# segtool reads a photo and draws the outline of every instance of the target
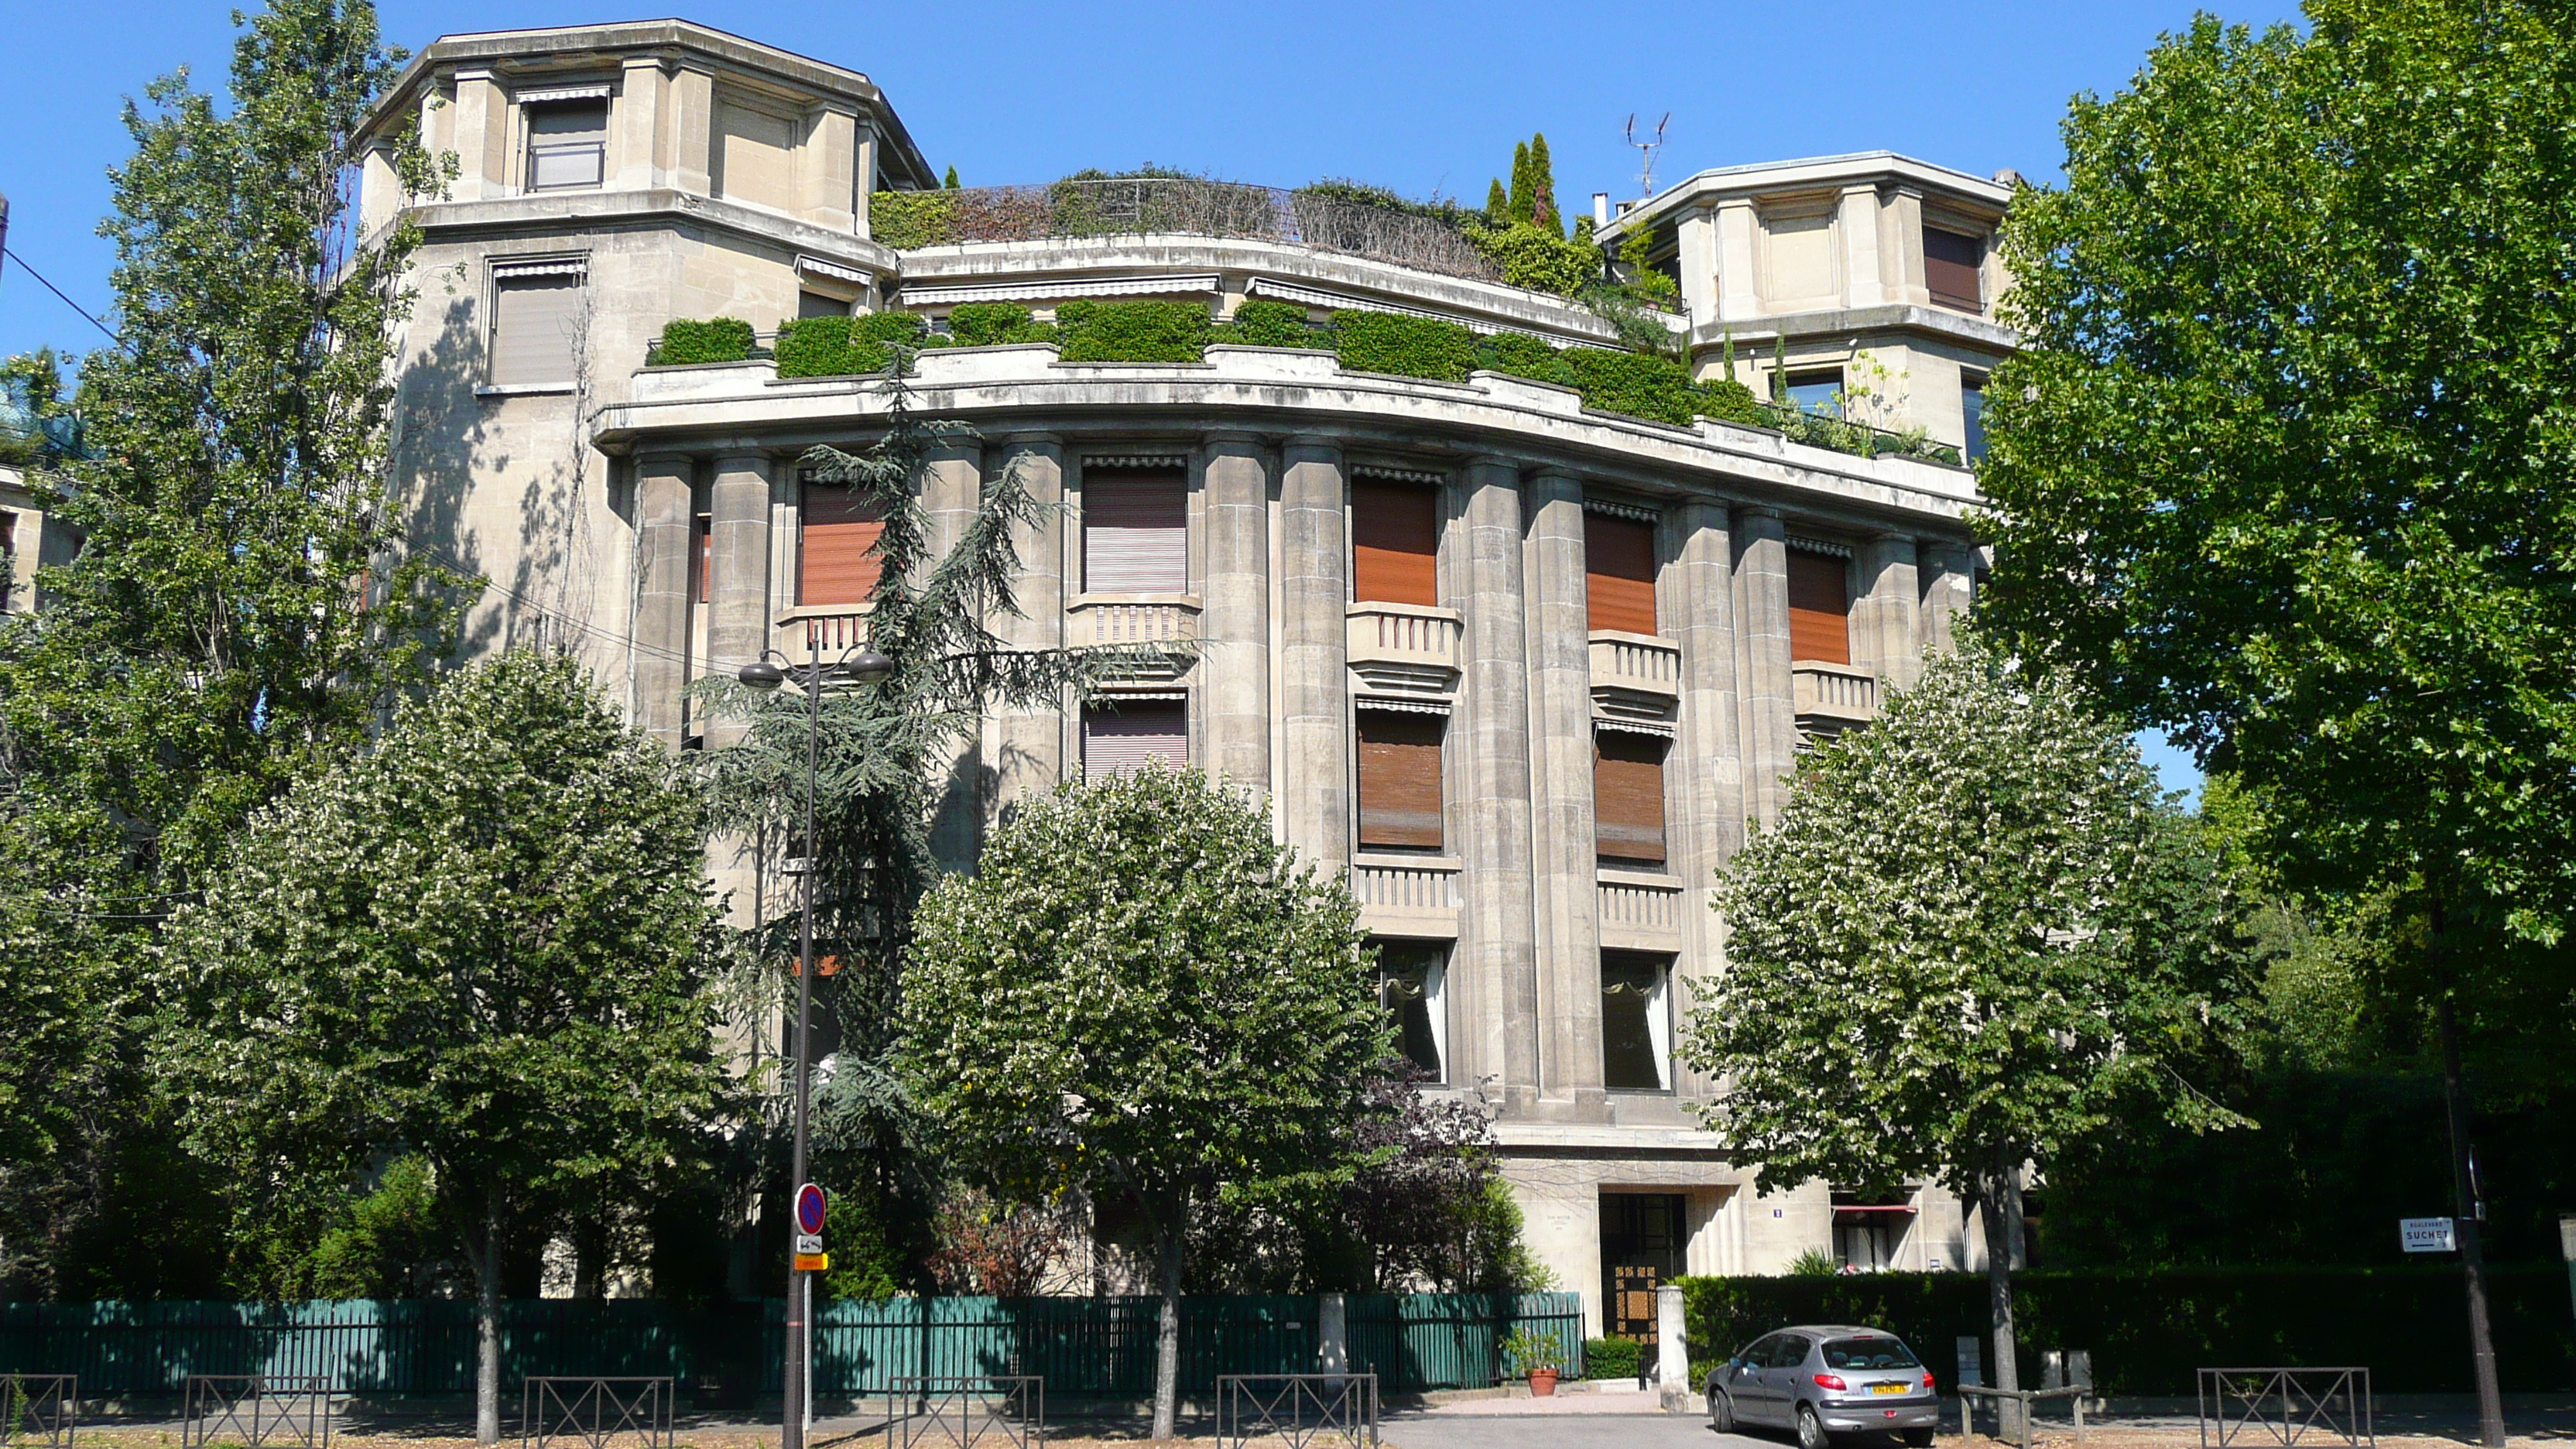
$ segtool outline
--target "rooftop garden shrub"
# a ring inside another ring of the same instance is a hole
[[[854,316],[818,316],[783,324],[775,352],[780,378],[837,376],[882,373],[891,365],[893,343],[917,349],[939,343],[927,335],[927,322],[917,314],[896,311]]]
[[[1285,302],[1255,299],[1242,303],[1221,331],[1222,339],[1247,345],[1282,347],[1315,347],[1322,341],[1303,306]]]
[[[1496,333],[1482,339],[1479,345],[1479,367],[1517,377],[1567,387],[1578,386],[1576,373],[1566,360],[1563,351],[1540,338],[1520,333]]]
[[[1060,359],[1069,362],[1200,362],[1214,325],[1206,307],[1201,303],[1146,300],[1099,301],[1086,299],[1066,302],[1057,308],[1057,323],[1062,339]]]
[[[1035,320],[1029,308],[1015,302],[965,303],[951,310],[948,319],[951,345],[969,347],[1056,341],[1060,332],[1056,325]]]
[[[1464,382],[1469,372],[1480,365],[1477,337],[1461,324],[1400,314],[1347,309],[1334,312],[1332,322],[1335,349],[1342,368],[1454,382]]]
[[[667,322],[659,340],[649,349],[646,366],[668,366],[738,362],[754,356],[757,338],[751,322],[726,316],[702,320],[674,319]]]
[[[1508,285],[1569,297],[1602,280],[1603,254],[1592,240],[1592,220],[1578,217],[1571,239],[1550,226],[1516,220],[1502,226],[1471,224],[1466,230],[1467,239],[1501,270]]]
[[[870,198],[869,224],[872,238],[883,245],[900,250],[954,242],[958,198],[944,190],[921,191],[875,191]]]

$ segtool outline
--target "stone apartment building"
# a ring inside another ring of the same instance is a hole
[[[1760,1193],[1692,1113],[1712,1090],[1672,1053],[1693,984],[1722,968],[1709,884],[1749,826],[1774,817],[1802,740],[1865,723],[1967,606],[1979,569],[1968,467],[1817,447],[1737,424],[1665,425],[1587,409],[1571,390],[1482,371],[1457,384],[1345,371],[1328,351],[1213,345],[1199,364],[1069,363],[1044,344],[924,352],[915,405],[981,433],[935,457],[919,486],[949,530],[1004,468],[1063,511],[1024,539],[1017,644],[1193,640],[1189,656],[1056,710],[1000,713],[955,777],[940,850],[962,867],[994,813],[1019,795],[1151,757],[1204,766],[1269,799],[1283,839],[1348,874],[1383,951],[1409,1050],[1452,1088],[1486,1091],[1533,1246],[1604,1328],[1636,1330],[1641,1287],[1678,1272],[1775,1272],[1809,1249],[1864,1267],[1964,1268],[1976,1245],[1946,1193],[1860,1203],[1824,1184]],[[1605,321],[1563,300],[1377,249],[1177,230],[892,248],[871,237],[871,197],[935,186],[934,173],[879,89],[860,73],[679,21],[444,37],[414,58],[372,124],[379,140],[408,127],[462,165],[446,199],[406,199],[381,159],[366,169],[361,219],[373,231],[406,207],[427,235],[402,350],[396,476],[419,544],[493,581],[470,624],[478,649],[540,639],[578,652],[670,746],[703,742],[682,690],[761,652],[858,639],[871,525],[792,462],[813,443],[862,443],[885,401],[865,378],[779,378],[771,361],[646,368],[667,320],[907,309],[937,320],[966,302],[1162,297],[1229,312],[1248,299],[1431,316],[1562,344],[1617,345]],[[1639,231],[1680,288],[1694,366],[1848,406],[1975,455],[1982,379],[2013,343],[1991,314],[2003,280],[1989,244],[2009,187],[1884,152],[1702,172],[1608,219],[1607,240]],[[739,862],[735,883],[765,891],[761,861]]]

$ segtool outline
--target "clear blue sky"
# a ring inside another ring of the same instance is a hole
[[[853,5],[841,4],[696,5],[687,17],[867,73],[882,87],[935,167],[956,166],[967,184],[1043,181],[1080,167],[1157,163],[1283,186],[1335,175],[1480,202],[1489,177],[1506,174],[1513,141],[1540,130],[1549,137],[1562,204],[1580,208],[1593,191],[1637,195],[1637,154],[1622,143],[1625,117],[1673,116],[1656,173],[1665,182],[1705,167],[1884,147],[1981,175],[2009,166],[2040,182],[2058,176],[2058,124],[2071,94],[2121,89],[2159,34],[2189,24],[2191,0],[1959,0],[1931,7],[1835,0],[1698,3],[1426,5],[1309,0],[1298,3]],[[92,234],[109,201],[104,171],[126,153],[119,105],[156,75],[187,65],[206,88],[221,90],[230,53],[229,6],[204,0],[33,0],[14,6],[0,73],[0,189],[12,202],[8,246],[90,310],[104,308],[110,250]],[[414,49],[445,33],[650,17],[670,10],[586,0],[391,0],[381,11],[388,40]],[[0,273],[0,356],[46,343],[79,350],[100,337],[14,263]],[[2295,16],[2274,0],[2219,11],[2259,26]],[[2187,759],[2150,747],[2173,787],[2196,784]]]

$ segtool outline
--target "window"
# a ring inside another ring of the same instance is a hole
[[[809,480],[802,484],[800,543],[797,602],[801,605],[857,605],[869,602],[881,570],[875,549],[883,528],[877,507],[855,488]]]
[[[828,316],[846,316],[852,314],[853,306],[850,300],[812,291],[799,291],[798,319]]]
[[[603,183],[608,104],[604,99],[530,105],[527,109],[529,144],[527,171],[529,191],[543,191],[599,187]]]
[[[1655,560],[1654,528],[1649,522],[1586,511],[1585,518],[1586,570],[1589,628],[1652,635],[1658,632],[1654,592]]]
[[[582,273],[577,265],[552,265],[541,268],[496,269],[490,381],[498,387],[569,387],[577,377],[579,335],[583,325]]]
[[[1159,763],[1178,770],[1188,764],[1186,703],[1177,699],[1126,698],[1097,701],[1085,708],[1083,719],[1082,764],[1085,781],[1098,781]]]
[[[1437,492],[1430,486],[1364,478],[1352,486],[1353,598],[1358,601],[1437,606],[1436,554],[1437,532]]]
[[[1186,476],[1176,471],[1101,470],[1085,472],[1082,489],[1084,572],[1083,590],[1096,593],[1179,593],[1188,588]]]
[[[1786,388],[1791,404],[1803,412],[1822,416],[1840,416],[1840,395],[1844,386],[1844,378],[1840,369],[1791,372],[1788,376]]]
[[[1793,547],[1787,554],[1791,658],[1841,664],[1850,663],[1848,565],[1845,559]]]
[[[1979,237],[1927,227],[1924,232],[1925,274],[1932,301],[1943,306],[1973,312],[1982,310],[1981,271],[1983,244]]]
[[[1670,1089],[1670,1016],[1667,1003],[1668,958],[1631,953],[1605,952],[1601,962],[1604,1086],[1613,1091],[1658,1091]]]
[[[1986,452],[1985,437],[1982,418],[1986,378],[1983,374],[1963,372],[1961,383],[1963,418],[1964,458],[1972,463],[1981,459]]]
[[[1663,765],[1668,742],[1659,736],[1604,729],[1596,732],[1595,795],[1597,855],[1605,861],[1660,866],[1666,860]]]
[[[691,602],[703,603],[711,600],[712,515],[700,514],[695,517],[696,566],[694,572],[694,588]]]
[[[1443,846],[1442,745],[1446,716],[1363,708],[1357,712],[1359,799],[1359,842],[1362,847],[1436,851]]]
[[[1445,1081],[1445,978],[1446,946],[1438,943],[1379,941],[1379,997],[1396,1025],[1401,1049],[1406,1059],[1426,1072],[1432,1081]]]

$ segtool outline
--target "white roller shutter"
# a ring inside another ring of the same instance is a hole
[[[1083,591],[1097,593],[1181,593],[1188,589],[1186,480],[1184,474],[1096,474],[1086,471],[1082,491],[1084,558]]]
[[[575,381],[584,277],[577,271],[554,271],[538,274],[503,274],[495,281],[495,317],[491,350],[491,382],[497,386],[568,384]]]
[[[1089,705],[1084,711],[1083,768],[1085,781],[1096,781],[1142,768],[1157,761],[1175,770],[1188,765],[1186,703],[1180,700],[1132,699],[1118,702],[1114,708],[1104,704]]]

